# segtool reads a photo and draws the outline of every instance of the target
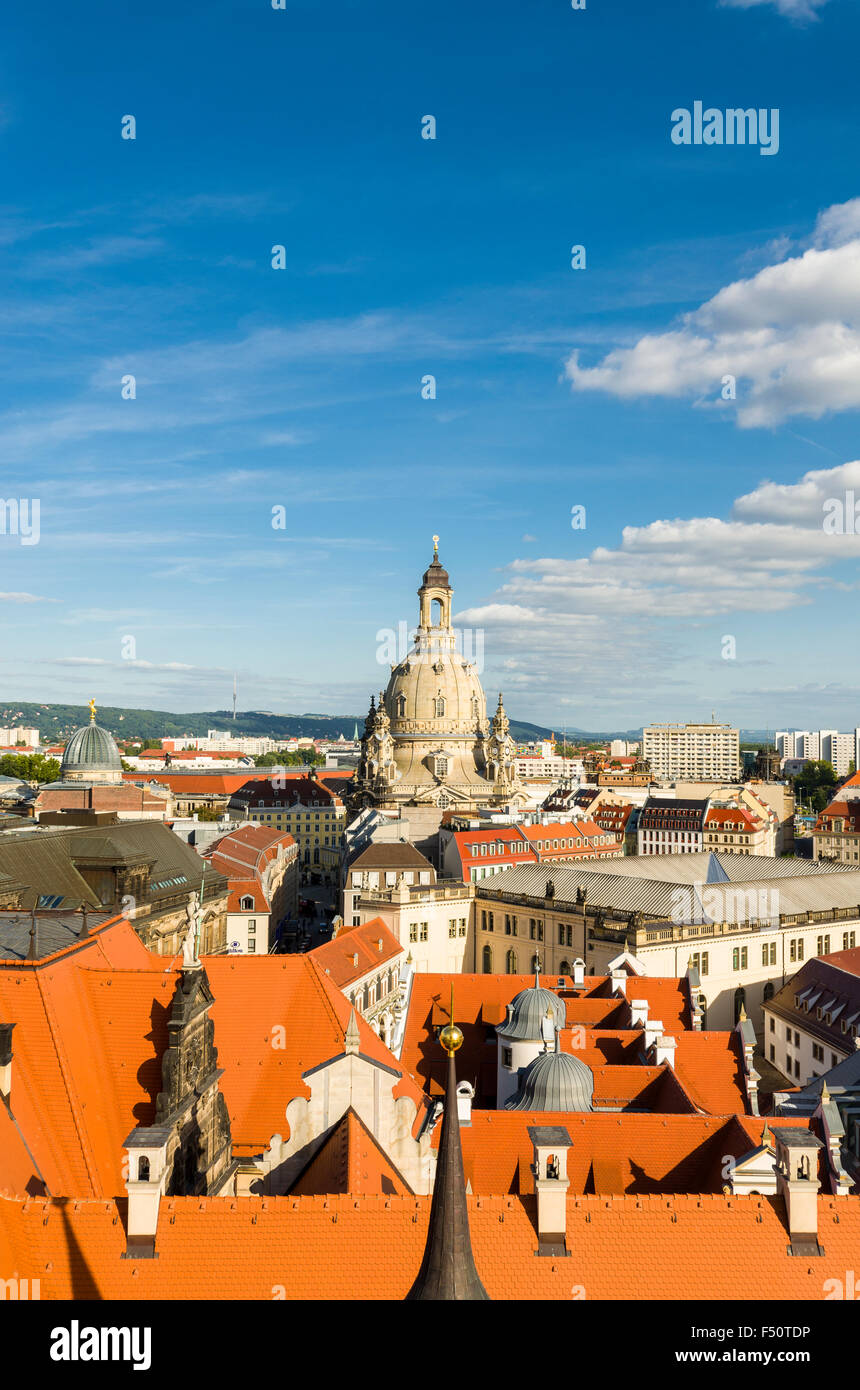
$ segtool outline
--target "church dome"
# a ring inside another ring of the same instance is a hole
[[[566,1011],[564,1003],[557,995],[539,986],[539,976],[536,975],[534,986],[520,992],[508,1006],[507,1019],[497,1027],[497,1034],[505,1038],[526,1041],[541,1041],[544,1036],[543,1025],[548,1012],[551,1016],[554,1028],[559,1029],[564,1028],[566,1023]]]
[[[109,731],[96,724],[94,714],[89,724],[78,729],[73,733],[64,750],[61,767],[61,781],[121,781],[121,759],[115,740]]]
[[[505,1104],[508,1110],[579,1113],[591,1111],[594,1086],[593,1074],[586,1064],[571,1054],[560,1052],[548,1052],[537,1057],[524,1072],[517,1095]]]

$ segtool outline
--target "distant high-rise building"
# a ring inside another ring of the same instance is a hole
[[[657,724],[643,729],[643,757],[649,763],[652,775],[656,780],[723,781],[735,781],[740,775],[739,733],[737,728],[714,723]]]

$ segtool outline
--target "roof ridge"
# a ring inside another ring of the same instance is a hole
[[[81,1113],[80,1099],[71,1084],[70,1070],[65,1052],[60,1045],[58,1023],[52,1001],[49,1009],[49,998],[44,988],[39,972],[34,972],[37,987],[47,1023],[52,1046],[56,1056],[72,1120],[80,1145],[85,1167],[94,1195],[97,1189],[96,1168],[90,1138]],[[51,1135],[52,1127],[46,1124],[44,1133],[53,1152],[54,1147]]]

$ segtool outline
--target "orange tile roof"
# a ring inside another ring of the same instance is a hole
[[[375,969],[405,954],[405,950],[382,918],[378,917],[343,932],[308,953],[339,988],[343,989]]]
[[[342,1193],[358,1196],[371,1194],[408,1196],[413,1191],[351,1106],[345,1113],[290,1189],[291,1196]]]
[[[265,772],[259,773],[249,769],[236,773],[213,773],[178,771],[167,770],[155,772],[142,771],[122,773],[123,780],[129,782],[154,781],[167,786],[177,796],[209,793],[222,796],[231,794],[251,780],[265,780],[269,774]]]
[[[234,1147],[247,1154],[263,1152],[276,1133],[288,1139],[290,1129],[284,1112],[290,1098],[311,1095],[302,1073],[344,1052],[344,1040],[352,1009],[346,998],[309,954],[305,955],[244,957],[208,956],[205,962],[215,1001],[211,1010],[220,1065],[225,1069],[221,1084],[230,1114]],[[401,1074],[391,1078],[395,1096],[408,1095],[418,1106],[417,1125],[425,1110],[425,1097],[419,1084],[391,1053],[362,1017],[357,1016],[361,1053]]]
[[[50,1194],[111,1197],[123,1191],[123,1144],[132,1127],[154,1122],[155,1101],[162,1084],[161,1059],[167,1040],[167,1021],[180,970],[145,949],[128,921],[117,919],[93,930],[88,938],[40,962],[15,961],[0,963],[0,1018],[18,1024],[13,1035],[12,1110]],[[311,1094],[302,1073],[342,1052],[351,1009],[343,994],[307,956],[212,957],[204,961],[215,998],[212,1010],[219,1064],[225,1068],[221,1084],[232,1120],[234,1144],[240,1153],[263,1152],[275,1132],[288,1137],[285,1107],[294,1096]],[[365,1021],[359,1017],[360,1051],[391,1069],[395,1096],[410,1096],[422,1119],[426,1101],[418,1083],[408,1075]],[[20,1181],[21,1156],[0,1146],[0,1191]],[[283,1048],[274,1029],[284,1024]]]
[[[596,1161],[611,1164],[622,1184],[613,1190],[618,1193],[660,1193],[721,1192],[725,1182],[724,1165],[726,1155],[738,1159],[760,1143],[765,1120],[758,1117],[612,1113],[561,1114],[522,1111],[472,1110],[472,1125],[461,1129],[465,1171],[473,1192],[482,1195],[533,1192],[533,1146],[527,1130],[530,1125],[564,1126],[573,1142],[566,1159],[571,1195],[595,1192],[593,1166]],[[438,1147],[440,1124],[433,1131],[433,1146]],[[794,1120],[794,1124],[803,1129],[810,1128],[807,1120]]]
[[[37,1200],[0,1202],[0,1245],[9,1269],[38,1269],[42,1299],[181,1300],[205,1297],[220,1300],[403,1300],[418,1271],[427,1235],[429,1197],[163,1198],[154,1260],[124,1260],[125,1238],[121,1209],[110,1200],[61,1203]],[[492,1300],[627,1301],[756,1300],[815,1301],[827,1298],[829,1279],[843,1281],[860,1247],[860,1208],[855,1197],[821,1196],[818,1201],[819,1237],[827,1255],[805,1260],[788,1255],[783,1203],[777,1197],[704,1195],[674,1197],[641,1195],[571,1197],[567,1204],[567,1241],[571,1259],[536,1258],[534,1198],[473,1196],[467,1199],[472,1246],[478,1271]]]

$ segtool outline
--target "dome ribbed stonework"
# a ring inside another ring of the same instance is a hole
[[[61,768],[61,781],[120,782],[122,769],[120,755],[113,737],[109,731],[92,722],[73,733],[64,750]]]

